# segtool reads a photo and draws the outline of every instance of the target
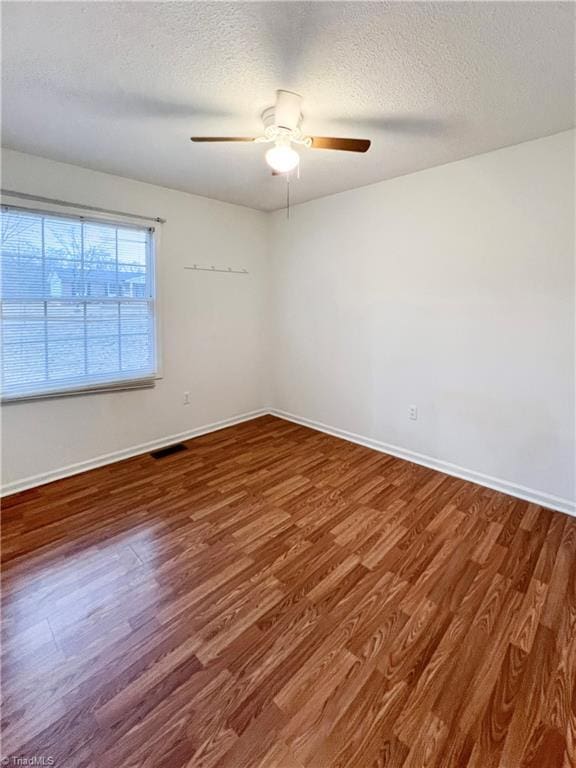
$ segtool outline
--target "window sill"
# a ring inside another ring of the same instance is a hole
[[[159,377],[146,379],[111,383],[104,385],[66,390],[60,390],[51,392],[35,393],[1,396],[0,401],[0,405],[6,405],[33,401],[76,396],[80,396],[118,392],[123,392],[132,390],[149,389],[154,388]]]

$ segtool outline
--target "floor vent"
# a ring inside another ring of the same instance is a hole
[[[176,453],[187,450],[187,446],[182,443],[178,443],[154,451],[150,453],[150,456],[155,459],[161,459]]]

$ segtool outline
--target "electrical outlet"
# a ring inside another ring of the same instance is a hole
[[[190,400],[190,393],[191,392],[188,391],[184,392],[183,400],[183,404],[185,405],[189,405],[191,401]]]
[[[408,408],[408,416],[410,420],[417,420],[418,418],[418,409],[416,405],[410,405]]]

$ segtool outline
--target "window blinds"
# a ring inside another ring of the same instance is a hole
[[[147,228],[30,211],[6,207],[1,216],[1,355],[3,400],[100,388],[152,379],[156,372],[155,327],[155,295],[153,261],[153,231]]]

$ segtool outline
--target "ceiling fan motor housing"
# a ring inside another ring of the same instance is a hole
[[[287,131],[290,131],[299,126],[302,120],[302,114],[299,112],[296,124],[292,127],[281,124],[276,118],[277,111],[276,106],[271,106],[262,111],[262,120],[265,128],[268,128],[272,126],[277,128],[281,128]]]
[[[300,108],[302,97],[298,94],[278,89],[276,105],[266,108],[262,114],[262,119],[264,126],[264,133],[263,140],[271,142],[282,142],[286,143],[293,142],[310,146],[310,140],[301,132],[300,125],[303,117]]]
[[[301,111],[301,104],[302,98],[299,94],[284,90],[277,90],[276,95],[276,103],[274,109],[274,125],[291,130],[297,129],[302,118]]]

